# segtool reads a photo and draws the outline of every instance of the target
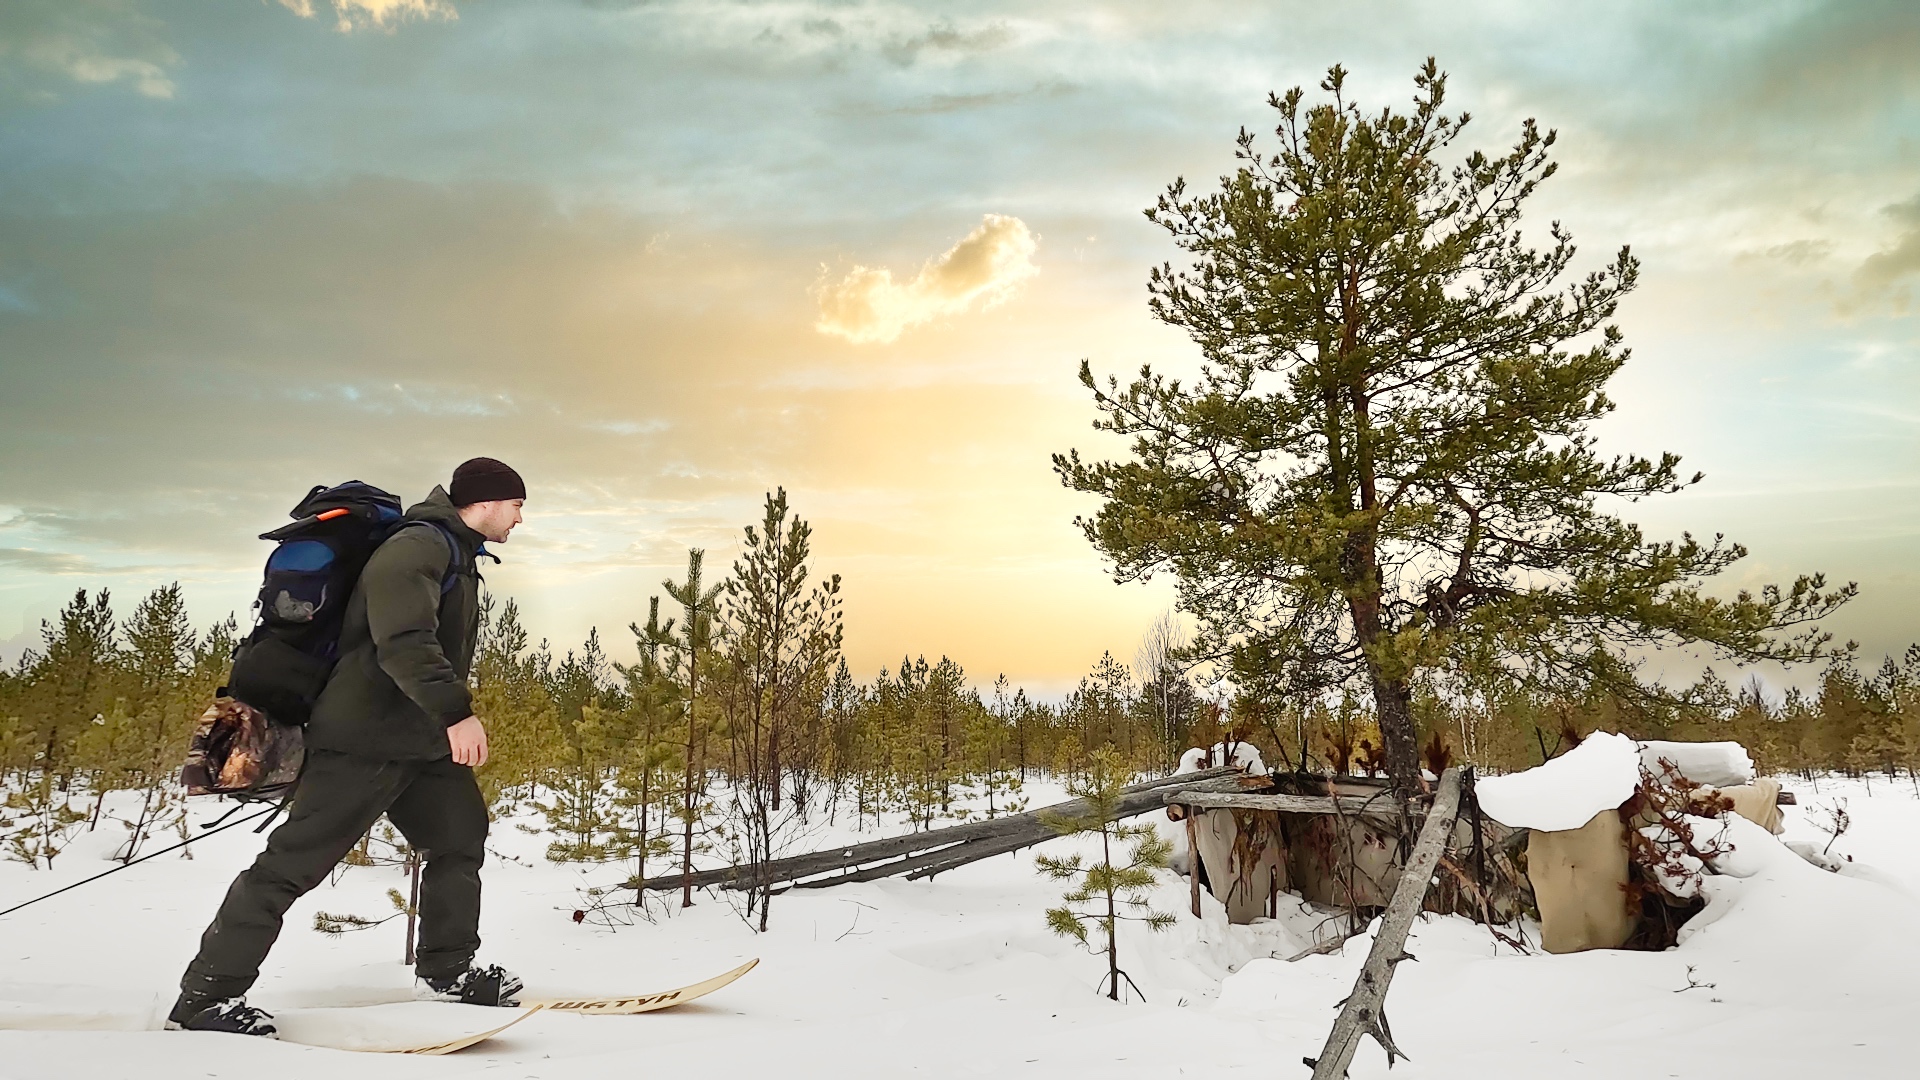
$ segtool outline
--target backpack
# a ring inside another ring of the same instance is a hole
[[[397,527],[403,514],[399,497],[362,482],[353,481],[334,487],[316,486],[290,511],[294,521],[259,537],[277,543],[267,562],[255,606],[258,624],[235,648],[231,673],[219,696],[236,699],[284,724],[304,725],[335,663],[346,604],[370,555]]]
[[[229,678],[197,725],[182,778],[191,794],[265,795],[290,787],[305,754],[300,725],[305,724],[336,663],[345,609],[368,559],[381,543],[406,525],[431,525],[444,537],[455,554],[441,583],[443,596],[459,578],[458,543],[445,527],[433,522],[403,523],[400,498],[358,480],[332,487],[317,485],[289,512],[295,521],[259,536],[277,544],[269,556],[256,602],[257,625],[235,648]]]
[[[317,486],[290,511],[294,522],[260,536],[277,544],[268,558],[255,606],[259,622],[236,647],[228,683],[219,693],[245,703],[286,724],[305,724],[337,659],[346,606],[368,560],[380,544],[407,524],[431,526],[444,537],[454,555],[440,584],[442,596],[459,580],[458,543],[445,527],[433,522],[403,523],[399,498],[358,480],[334,487]]]

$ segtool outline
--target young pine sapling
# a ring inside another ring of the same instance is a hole
[[[1155,882],[1155,870],[1167,867],[1172,847],[1150,825],[1124,824],[1116,820],[1121,792],[1130,778],[1120,755],[1108,746],[1091,753],[1084,777],[1069,788],[1086,803],[1084,812],[1075,816],[1047,815],[1042,820],[1061,836],[1100,836],[1100,861],[1087,865],[1079,853],[1062,859],[1040,854],[1036,865],[1049,878],[1074,882],[1062,898],[1063,904],[1046,912],[1047,924],[1057,934],[1075,939],[1097,954],[1104,951],[1109,967],[1102,984],[1108,997],[1117,1001],[1122,978],[1145,1000],[1137,985],[1119,965],[1116,940],[1118,925],[1124,921],[1142,922],[1155,932],[1170,928],[1175,916],[1151,908],[1150,892]],[[1130,844],[1125,862],[1115,863],[1115,847]],[[1098,945],[1090,937],[1095,929],[1101,934]]]

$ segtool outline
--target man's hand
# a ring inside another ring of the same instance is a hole
[[[476,767],[484,765],[488,757],[487,738],[481,722],[477,716],[470,716],[447,729],[452,759],[455,763]]]

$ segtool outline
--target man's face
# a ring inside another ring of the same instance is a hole
[[[469,526],[493,543],[505,543],[514,527],[522,522],[523,499],[477,502],[463,509],[462,516]]]

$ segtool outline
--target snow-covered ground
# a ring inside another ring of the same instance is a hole
[[[156,1031],[176,979],[227,883],[263,842],[243,827],[205,840],[192,861],[167,856],[0,919],[0,1025],[93,1014],[102,1031],[0,1030],[0,1076],[10,1078],[337,1077],[455,1077],[766,1076],[793,1077],[1305,1077],[1369,943],[1294,961],[1326,916],[1292,907],[1278,921],[1230,928],[1209,897],[1205,920],[1187,918],[1185,883],[1168,878],[1158,905],[1182,916],[1167,934],[1122,929],[1122,961],[1148,999],[1117,1005],[1093,994],[1105,964],[1046,931],[1042,914],[1060,891],[1033,871],[1031,851],[989,860],[926,882],[882,881],[776,897],[771,933],[755,935],[717,895],[668,918],[616,928],[572,921],[584,885],[619,880],[620,869],[555,866],[539,857],[547,839],[498,823],[487,873],[483,958],[525,974],[533,993],[645,992],[678,986],[761,956],[761,967],[733,986],[684,1009],[635,1017],[534,1016],[493,1041],[442,1059],[353,1054],[253,1039]],[[1407,1060],[1394,1077],[1915,1076],[1908,1025],[1920,1002],[1920,804],[1909,785],[1825,780],[1787,783],[1804,805],[1789,812],[1789,838],[1820,839],[1808,821],[1811,806],[1846,797],[1854,826],[1833,848],[1855,859],[1842,875],[1816,869],[1748,831],[1739,876],[1716,879],[1713,905],[1675,951],[1516,956],[1466,920],[1434,918],[1417,925],[1388,1000],[1388,1015]],[[387,888],[405,885],[396,869],[359,868],[300,902],[252,997],[268,1009],[354,1004],[405,996],[401,922],[334,939],[309,930],[314,910],[383,915]],[[53,872],[0,863],[0,907],[98,871],[116,839],[103,828],[62,854]],[[1355,1060],[1355,1077],[1386,1076],[1384,1056],[1369,1041]],[[1030,805],[1052,801],[1058,790],[1032,785]]]

